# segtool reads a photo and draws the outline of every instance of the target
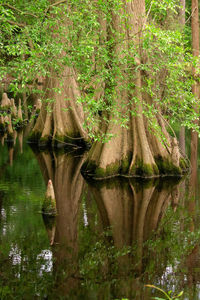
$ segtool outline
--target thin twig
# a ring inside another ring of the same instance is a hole
[[[151,11],[152,6],[153,2],[154,1],[152,1],[149,9],[146,16],[146,22],[148,18]]]
[[[61,0],[59,1],[54,3],[49,6],[46,10],[44,14],[44,16],[42,22],[43,23],[45,19],[48,12],[49,12],[50,8],[58,5],[66,2],[66,0]]]
[[[66,0],[61,0],[59,1],[54,3],[50,5],[50,7],[59,5],[60,4],[67,2]]]
[[[19,26],[17,27],[22,27],[22,28],[26,27],[26,24],[20,23],[10,20],[3,18],[0,18],[0,21],[3,19],[4,21],[10,23],[8,24]]]
[[[195,12],[197,8],[198,7],[195,7],[192,12],[191,14],[185,22],[186,23],[189,21]]]
[[[38,16],[32,13],[28,12],[24,12],[17,8],[9,4],[5,3],[4,2],[3,6],[6,6],[12,9],[13,10],[14,10],[20,13],[21,14],[33,16],[33,17],[38,18]]]

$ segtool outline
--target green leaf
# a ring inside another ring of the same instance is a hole
[[[183,295],[183,291],[181,291],[177,296],[177,297],[181,297]]]

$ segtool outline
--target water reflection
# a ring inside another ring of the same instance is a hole
[[[59,295],[68,299],[69,295],[75,299],[81,295],[82,299],[87,299],[93,295],[91,299],[109,299],[126,297],[130,299],[150,299],[151,291],[144,288],[141,278],[145,277],[146,282],[153,282],[146,272],[146,267],[150,259],[145,242],[155,234],[169,204],[175,212],[179,202],[179,186],[178,179],[146,180],[141,181],[116,179],[97,182],[89,182],[87,186],[79,171],[84,160],[83,156],[74,156],[64,153],[60,154],[45,152],[39,152],[36,156],[46,183],[51,179],[54,185],[58,214],[55,218],[44,217],[44,221],[52,248],[53,258],[54,287]],[[168,266],[164,263],[159,271],[162,275]],[[156,256],[156,248],[150,254]]]
[[[74,156],[64,153],[58,155],[54,152],[49,153],[41,152],[36,154],[36,156],[46,183],[51,179],[55,190],[56,203],[58,215],[54,219],[53,217],[43,216],[45,224],[51,245],[53,245],[54,271],[56,286],[61,295],[67,295],[70,290],[76,288],[79,280],[75,279],[78,275],[78,216],[84,184],[84,180],[80,172],[83,160],[83,156]]]
[[[191,156],[191,173],[188,180],[188,194],[187,203],[186,201],[187,208],[190,218],[189,231],[190,229],[191,234],[195,234],[195,232],[198,228],[197,219],[197,215],[196,200],[198,199],[197,194],[198,189],[196,188],[198,187],[197,182],[197,151],[192,155]],[[188,244],[191,245],[191,250],[189,251],[189,255],[186,258],[185,263],[186,267],[186,271],[187,285],[189,289],[189,298],[190,300],[195,299],[196,293],[196,289],[192,288],[199,283],[200,275],[200,271],[199,258],[200,260],[199,251],[199,241],[194,242],[190,240],[188,240]],[[183,280],[183,285],[185,285],[185,283]]]
[[[44,191],[43,181],[35,159],[30,149],[25,144],[25,155],[21,155],[21,151],[20,142],[17,137],[16,144],[12,141],[5,140],[4,146],[0,146],[1,155],[0,156],[0,248],[0,299],[34,299],[35,290],[44,280],[40,274],[41,267],[48,264],[46,257],[41,258],[40,254],[49,246],[46,242],[44,227],[42,221],[41,215],[39,214],[40,200],[40,193]],[[39,293],[44,294],[43,286]]]
[[[104,229],[111,228],[111,236],[113,241],[113,245],[117,250],[124,249],[119,257],[117,257],[117,274],[113,275],[120,279],[117,286],[111,288],[115,297],[126,297],[130,299],[148,299],[148,292],[141,287],[137,290],[135,286],[137,279],[141,278],[145,273],[146,267],[146,260],[148,256],[145,252],[145,243],[152,235],[156,231],[168,205],[171,204],[175,208],[177,205],[179,197],[178,186],[173,182],[162,180],[150,180],[141,182],[133,181],[124,181],[115,179],[110,181],[96,185],[94,183],[89,185],[89,189],[94,197],[97,204],[100,217],[99,221]],[[108,266],[107,273],[113,273]],[[127,281],[127,276],[133,278]],[[156,248],[154,254],[156,256]]]
[[[168,290],[172,290],[176,287],[178,291],[185,290],[183,299],[198,299],[198,293],[200,280],[198,268],[199,262],[199,249],[198,245],[200,234],[198,230],[198,202],[194,201],[196,194],[194,187],[195,179],[194,173],[191,174],[190,182],[186,183],[177,179],[147,180],[138,181],[134,180],[116,179],[103,181],[85,182],[80,172],[84,157],[76,153],[57,153],[53,151],[34,152],[35,161],[26,147],[23,148],[21,142],[23,135],[18,133],[16,145],[5,142],[5,147],[1,149],[0,200],[0,263],[6,266],[1,268],[0,275],[4,275],[10,286],[15,286],[12,290],[13,295],[20,292],[15,285],[19,283],[22,290],[26,286],[25,273],[28,273],[30,286],[24,291],[25,298],[52,299],[120,299],[124,298],[138,300],[152,298],[152,291],[143,286],[147,283],[154,284]],[[45,184],[51,179],[55,190],[58,214],[55,218],[50,218],[41,214],[42,199],[45,193],[45,187],[38,172],[39,165]],[[1,255],[2,245],[7,243],[7,255]],[[162,296],[157,293],[153,296]],[[20,284],[16,278],[20,279]]]

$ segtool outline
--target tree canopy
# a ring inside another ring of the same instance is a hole
[[[142,131],[147,131],[158,140],[153,144],[163,143],[172,150],[167,149],[172,157],[173,147],[167,133],[168,130],[174,135],[171,124],[177,122],[188,128],[193,128],[199,132],[198,124],[194,123],[198,116],[198,102],[192,92],[192,85],[198,81],[198,72],[193,77],[192,68],[199,65],[199,57],[193,57],[191,46],[191,36],[189,26],[191,11],[187,11],[188,19],[184,31],[179,22],[180,8],[180,2],[175,0],[165,1],[149,0],[139,3],[142,7],[138,8],[139,2],[121,0],[107,1],[96,0],[70,1],[29,1],[0,1],[0,29],[1,33],[0,42],[0,77],[7,91],[16,95],[25,92],[27,96],[37,93],[43,102],[43,108],[35,127],[33,131],[36,136],[46,138],[51,135],[57,141],[62,140],[62,135],[72,138],[81,138],[94,142],[104,143],[114,139],[121,129],[123,139],[125,131],[136,126],[130,123],[131,118],[138,120],[138,128],[142,118],[144,123]],[[69,115],[73,115],[72,120],[68,122]],[[67,123],[71,130],[65,130]],[[117,123],[121,126],[113,130]],[[130,155],[128,149],[125,156]],[[42,121],[44,125],[41,130]]]

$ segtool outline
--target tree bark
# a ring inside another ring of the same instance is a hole
[[[84,116],[83,107],[76,102],[81,95],[77,81],[77,77],[76,72],[72,66],[62,64],[58,63],[58,71],[52,68],[49,71],[50,75],[45,78],[44,89],[45,94],[43,100],[42,107],[38,118],[30,136],[30,141],[37,142],[44,144],[51,143],[55,146],[59,146],[61,144],[75,144],[88,139],[87,131],[83,128]],[[70,22],[65,15],[66,10],[70,9],[69,5],[64,5],[60,18],[60,23],[56,26],[64,26],[65,32],[62,37],[59,37],[59,42],[64,45],[66,44],[70,47],[70,42],[68,38],[69,26]],[[67,54],[63,49],[58,59],[62,60]],[[51,27],[51,33],[53,37],[57,38],[57,35]]]
[[[81,96],[76,79],[75,71],[70,67],[66,66],[63,71],[61,75],[56,75],[53,71],[50,78],[46,78],[45,89],[46,91],[45,98],[43,101],[41,110],[39,116],[33,129],[31,135],[30,140],[39,142],[44,143],[53,142],[54,145],[57,145],[61,143],[73,144],[79,141],[87,140],[87,134],[83,127],[84,119],[84,115],[82,106],[76,103],[77,99]],[[59,85],[61,80],[63,80],[63,86]],[[61,91],[57,93],[56,89]],[[49,98],[49,103],[47,102]]]
[[[198,0],[192,0],[192,15],[191,19],[192,39],[192,50],[194,58],[199,56],[199,17]],[[198,135],[197,132],[191,131],[191,165],[193,166],[198,163],[197,162],[198,139]],[[199,92],[199,84],[195,83],[192,87],[192,91],[198,102]],[[193,75],[194,79],[196,74],[196,69],[193,67],[192,71]],[[199,123],[199,120],[197,120],[193,121],[197,124]]]
[[[181,7],[180,6],[179,18],[182,32],[184,30],[185,22],[185,0],[180,0],[180,5]],[[181,126],[179,134],[179,145],[183,155],[185,155],[186,151],[185,153],[185,127]]]
[[[120,79],[116,76],[115,78],[116,82],[113,99],[117,104],[117,109],[122,116],[128,116],[129,120],[129,128],[123,128],[120,124],[120,117],[117,123],[113,121],[117,116],[111,113],[109,117],[109,123],[104,132],[114,136],[110,141],[104,144],[100,142],[96,142],[92,147],[87,160],[84,164],[82,170],[85,176],[91,176],[95,178],[101,178],[120,175],[127,176],[134,176],[149,177],[163,175],[181,175],[186,166],[185,161],[179,150],[176,138],[171,138],[168,134],[163,120],[159,112],[155,118],[155,122],[160,126],[166,141],[162,143],[157,136],[148,131],[148,121],[143,112],[143,104],[149,100],[152,104],[152,99],[143,92],[144,82],[141,67],[144,58],[141,48],[142,31],[145,25],[145,0],[123,1],[123,9],[127,17],[125,22],[120,19],[120,14],[112,13],[112,35],[108,34],[108,42],[114,38],[116,42],[111,50],[113,55],[123,59],[123,51],[130,51],[131,57],[131,47],[135,47],[138,52],[134,63],[128,66],[133,70],[129,73],[122,70],[128,67],[123,65]],[[120,87],[125,84],[134,84],[135,88],[130,91],[124,90]],[[117,44],[117,38],[119,38],[119,33],[123,35],[125,41]],[[131,116],[132,111],[135,116]],[[126,114],[129,109],[130,113]]]

